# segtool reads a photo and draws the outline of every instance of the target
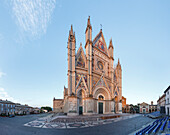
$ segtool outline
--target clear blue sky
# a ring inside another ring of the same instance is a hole
[[[20,3],[19,0],[6,0],[4,1],[0,1],[0,98],[11,100],[15,102],[25,103],[34,106],[43,106],[45,105],[52,106],[53,97],[59,98],[63,98],[63,89],[64,85],[67,86],[67,42],[70,26],[72,23],[76,36],[76,45],[78,49],[81,41],[85,45],[85,30],[88,17],[90,14],[93,33],[92,32],[93,39],[100,30],[100,24],[102,24],[105,39],[108,47],[110,38],[113,37],[115,65],[119,57],[122,65],[123,75],[123,94],[127,99],[127,103],[131,103],[136,104],[144,101],[148,103],[152,100],[156,103],[157,99],[170,84],[170,0],[123,0],[109,0],[105,2],[101,0],[87,1],[74,0],[70,1],[58,0],[24,0]]]

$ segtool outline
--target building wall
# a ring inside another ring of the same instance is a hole
[[[63,108],[64,110],[63,105],[63,99],[59,100],[55,99],[53,101],[53,112],[63,112],[64,111]]]
[[[169,86],[165,92],[165,96],[166,94],[165,98],[166,102],[165,103],[165,107],[166,115],[170,115],[170,88]]]
[[[11,115],[9,114],[14,114],[15,112],[15,104],[11,102],[11,103],[8,101],[1,101],[0,106],[0,114]]]
[[[149,105],[149,113],[151,113],[157,111],[157,105]]]
[[[130,107],[127,103],[123,108],[122,106],[122,112],[125,113],[130,113]],[[122,105],[123,105],[123,104],[122,103]]]
[[[160,109],[165,107],[165,93],[160,97],[159,98],[157,101],[157,110],[159,111],[163,111]]]
[[[126,105],[126,98],[122,96],[122,107],[124,108]]]
[[[139,104],[139,107],[140,113],[149,113],[149,104],[142,102],[144,103]]]

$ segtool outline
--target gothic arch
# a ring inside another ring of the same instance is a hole
[[[87,94],[86,90],[89,91],[86,83],[83,76],[82,74],[77,84],[76,89],[76,95],[78,90],[79,91],[81,89],[83,89]],[[82,87],[81,83],[83,83],[84,87]]]
[[[83,88],[79,88],[78,90],[77,88],[76,94],[78,98],[80,91],[82,91],[83,92],[85,97],[87,96],[87,93],[85,89]]]
[[[104,96],[105,98],[105,100],[111,100],[111,93],[107,88],[103,87],[98,87],[94,89],[93,93],[93,97],[97,99],[100,94]]]

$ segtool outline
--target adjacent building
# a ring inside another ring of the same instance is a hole
[[[122,108],[122,112],[125,113],[130,113],[130,108],[132,107],[128,104],[127,104],[123,107]]]
[[[165,100],[166,102],[165,97],[166,96],[165,93],[160,97],[159,98],[157,101],[157,110],[161,112],[159,113],[165,113]]]
[[[144,102],[140,104],[138,104],[139,106],[139,113],[144,113],[142,114],[149,113],[149,104],[148,104]]]
[[[73,32],[73,28],[71,25],[71,29],[69,32],[68,43],[67,47],[68,51],[68,73],[67,71],[68,79],[68,88],[64,88],[64,96],[63,100],[53,99],[53,110],[57,112],[57,111],[66,113],[69,115],[76,115],[85,114],[83,115],[99,114],[122,113],[122,70],[120,60],[115,66],[114,49],[112,39],[110,39],[109,46],[107,46],[103,33],[102,28],[93,40],[92,38],[92,26],[90,20],[90,16],[88,19],[87,26],[85,32],[85,53],[81,42],[77,52],[76,51],[76,41],[75,32]]]
[[[165,107],[166,115],[170,115],[170,86],[164,91],[165,95]]]
[[[22,105],[18,103],[16,103],[6,100],[1,100],[0,98],[0,115],[3,116],[7,116],[12,114],[17,115],[24,115],[34,113],[34,114],[42,112],[41,111],[41,109],[37,108],[33,108],[33,107],[26,105],[28,104]]]
[[[37,107],[33,108],[33,109],[31,113],[33,114],[37,114],[41,113],[41,109]]]
[[[126,105],[126,99],[123,95],[122,97],[122,107],[123,109]]]
[[[139,113],[145,113],[143,114],[147,113],[150,113],[158,111],[157,110],[157,105],[154,105],[152,100],[150,105],[144,102],[140,104],[138,104],[139,108]]]
[[[128,107],[126,105],[126,99],[123,95],[122,97],[122,112],[125,113],[126,112]]]
[[[157,105],[155,105],[154,106],[153,101],[151,101],[151,105],[149,105],[149,113],[151,113],[157,111]]]
[[[63,112],[64,99],[55,99],[54,97],[53,102],[53,112],[58,112],[59,113]]]
[[[0,115],[8,115],[16,113],[15,112],[15,103],[12,102],[7,100],[1,100],[0,98]]]
[[[31,114],[29,113],[33,112],[33,107],[31,107],[27,105],[22,105],[18,103],[16,103],[15,108],[15,113],[16,115],[20,115]]]

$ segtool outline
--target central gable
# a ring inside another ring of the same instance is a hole
[[[94,38],[93,42],[93,46],[100,50],[102,52],[106,54],[107,55],[108,55],[108,51],[106,43],[102,32],[101,30],[98,35]]]

